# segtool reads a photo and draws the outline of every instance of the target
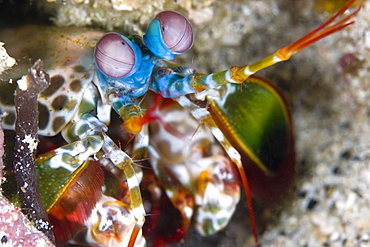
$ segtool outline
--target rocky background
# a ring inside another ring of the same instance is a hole
[[[368,80],[370,39],[370,5],[365,1],[363,8],[355,18],[356,24],[315,44],[296,55],[289,61],[264,70],[260,74],[273,81],[284,91],[292,111],[296,138],[297,158],[297,179],[291,195],[277,205],[265,206],[255,203],[261,246],[370,246],[370,120],[369,102],[370,84]],[[244,1],[188,0],[138,0],[36,0],[24,1],[21,9],[14,2],[2,3],[2,11],[11,16],[7,20],[14,22],[42,20],[61,26],[71,25],[90,26],[101,29],[118,31],[124,34],[138,33],[143,34],[147,25],[154,15],[164,9],[176,10],[188,16],[195,28],[195,43],[192,50],[178,58],[177,62],[196,69],[200,72],[212,72],[226,69],[233,65],[239,66],[256,61],[291,43],[326,20],[331,13],[346,1],[318,0],[314,1],[300,0],[291,1],[285,0]],[[195,233],[188,238],[183,246],[253,246],[253,239],[250,234],[246,204],[241,202],[234,218],[227,229],[213,237],[202,238]],[[9,24],[1,21],[0,26]]]

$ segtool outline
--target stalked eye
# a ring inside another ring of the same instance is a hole
[[[191,23],[182,15],[176,12],[170,11],[165,11],[158,14],[155,19],[154,18],[148,27],[147,33],[144,36],[144,41],[146,45],[150,50],[153,54],[161,58],[168,59],[173,59],[177,54],[181,54],[190,49],[193,43],[193,31]]]
[[[167,48],[174,52],[178,53],[182,53],[190,49],[193,43],[193,33],[192,26],[188,20],[182,15],[176,12],[170,11],[163,11],[155,17],[160,21],[162,37],[165,44]]]
[[[118,78],[123,77],[130,73],[135,65],[137,58],[131,42],[125,37],[116,33],[107,33],[98,41],[95,47],[95,51],[94,55],[96,64],[101,71],[105,74],[111,77]]]

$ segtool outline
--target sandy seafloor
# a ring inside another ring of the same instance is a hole
[[[370,4],[365,2],[362,10],[354,19],[357,23],[337,34],[333,35],[294,56],[291,60],[264,70],[260,74],[275,82],[284,92],[287,98],[292,112],[296,139],[297,163],[297,179],[291,195],[273,207],[256,204],[261,246],[300,246],[304,247],[325,246],[370,246],[370,127],[369,123],[370,111],[368,99],[370,94],[369,67],[368,53],[370,48]],[[196,68],[201,72],[220,71],[234,65],[241,65],[257,61],[293,41],[326,20],[328,13],[316,8],[332,1],[309,1],[303,0],[291,1],[285,0],[245,1],[192,1],[188,0],[168,1],[156,1],[92,0],[88,1],[66,0],[64,5],[57,2],[45,3],[39,0],[40,10],[52,13],[55,23],[59,25],[98,25],[102,28],[121,31],[125,34],[132,32],[141,32],[151,18],[162,9],[171,9],[178,10],[189,16],[195,27],[195,44],[192,50],[178,58],[177,62]],[[195,233],[190,235],[181,246],[254,246],[248,224],[248,215],[245,202],[241,202],[233,219],[225,230],[213,237],[203,238]],[[345,55],[352,58],[350,63],[343,66],[339,60]],[[130,8],[134,10],[120,10]]]

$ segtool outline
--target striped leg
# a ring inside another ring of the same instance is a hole
[[[132,233],[130,237],[129,244],[130,247],[134,246],[137,237],[145,221],[145,211],[142,203],[142,199],[138,180],[136,176],[136,172],[132,165],[134,163],[131,158],[118,147],[107,135],[103,133],[104,141],[103,148],[102,148],[106,156],[105,157],[110,159],[117,167],[123,171],[126,177],[130,195],[131,201],[131,206],[133,214],[136,219],[136,223]]]

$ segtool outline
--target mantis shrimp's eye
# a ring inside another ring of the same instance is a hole
[[[177,55],[185,52],[190,49],[193,43],[193,31],[191,23],[184,16],[179,13],[172,11],[165,11],[158,14],[155,18],[150,24],[148,28],[147,32],[144,36],[144,41],[147,47],[157,56],[161,58],[168,59],[173,59]]]
[[[124,77],[130,73],[133,69],[135,65],[137,58],[136,54],[131,42],[125,37],[116,33],[107,33],[98,41],[95,47],[94,55],[97,67],[105,74],[111,77],[118,78]]]
[[[188,20],[182,15],[176,12],[170,11],[163,11],[155,17],[160,21],[161,31],[164,43],[168,49],[174,52],[178,53],[182,53],[190,49],[193,43],[193,33],[192,26]]]

